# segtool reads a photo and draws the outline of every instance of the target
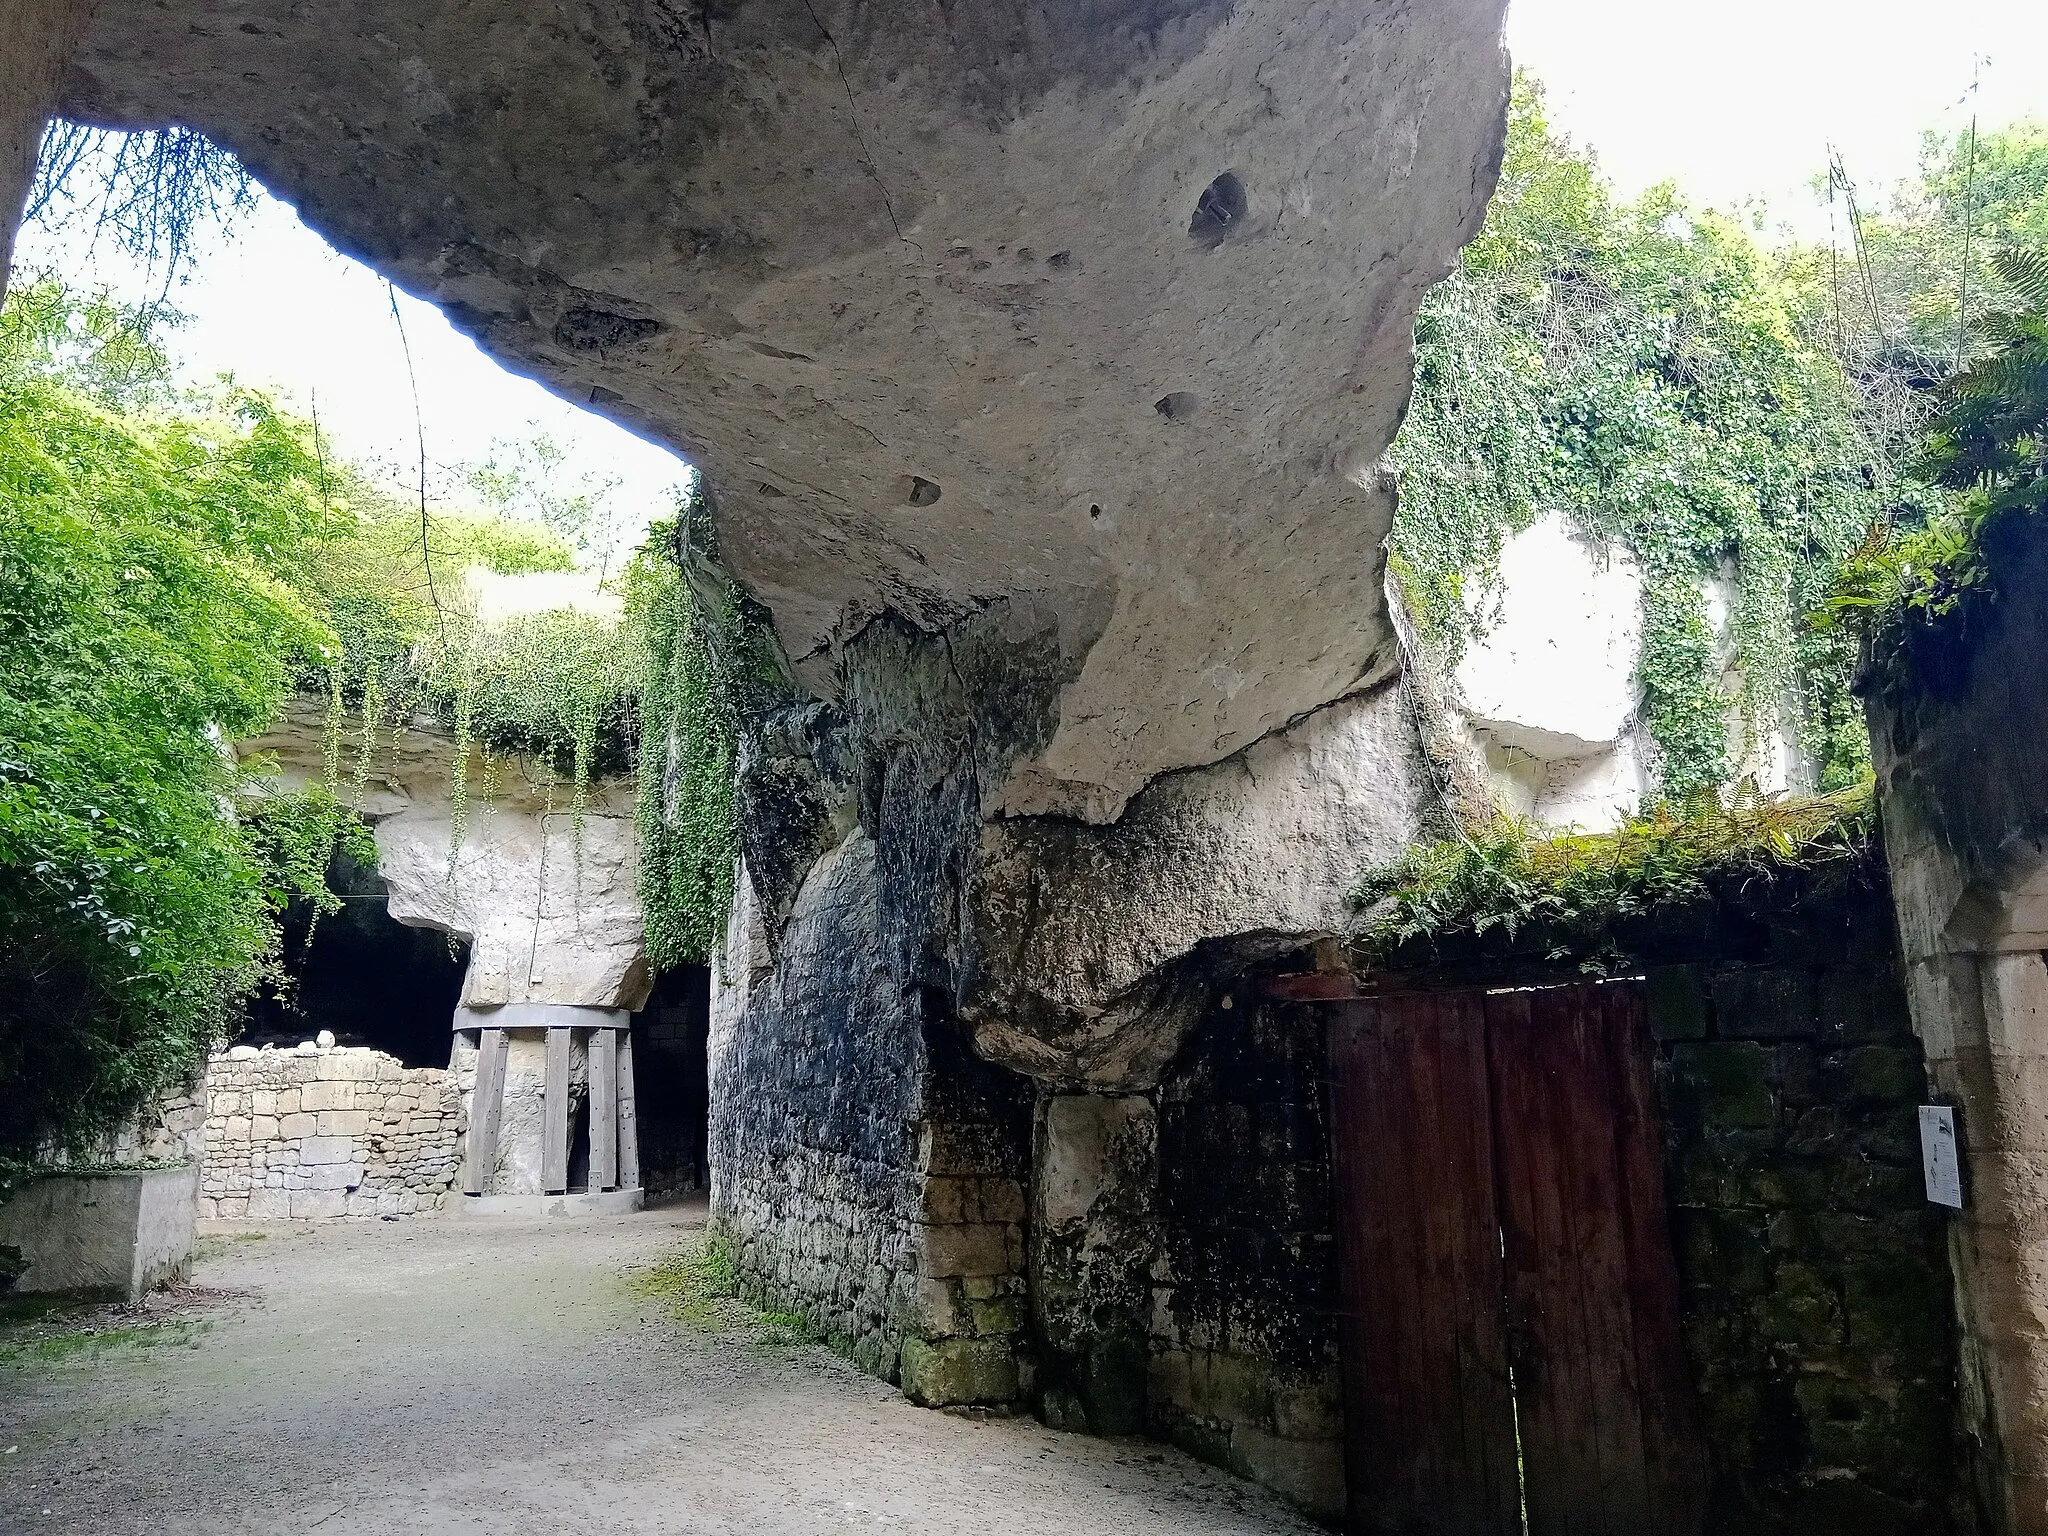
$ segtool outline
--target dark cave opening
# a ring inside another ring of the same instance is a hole
[[[649,1198],[702,1190],[708,1184],[708,1078],[709,968],[701,965],[681,965],[660,975],[644,1008],[632,1017],[634,1076],[642,1184]]]
[[[398,1058],[405,1067],[445,1067],[450,1058],[452,1021],[468,959],[468,944],[442,932],[400,924],[388,914],[386,884],[374,867],[360,865],[338,850],[330,870],[330,885],[342,898],[342,910],[315,919],[309,903],[296,899],[284,915],[282,945],[285,987],[263,986],[246,1006],[238,1044],[291,1046],[330,1030],[339,1045],[372,1047]]]

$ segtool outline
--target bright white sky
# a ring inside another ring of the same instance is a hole
[[[205,237],[189,278],[172,290],[169,301],[189,319],[169,340],[186,376],[202,382],[222,372],[284,396],[304,415],[316,407],[323,435],[345,455],[382,471],[381,478],[411,489],[417,478],[418,440],[404,353],[385,283],[364,266],[333,251],[284,204],[264,196],[255,212]],[[669,514],[689,470],[682,459],[504,369],[450,325],[436,308],[399,292],[397,300],[418,381],[432,494],[439,505],[451,484],[450,468],[485,459],[496,439],[520,440],[542,432],[571,451],[563,470],[570,479],[619,477],[615,499],[631,545],[649,520]],[[16,259],[21,270],[57,270],[74,286],[110,285],[120,298],[153,300],[162,282],[84,232],[61,238],[33,228],[22,231]]]
[[[1970,108],[1960,104],[1983,57],[1976,108],[1987,128],[2028,116],[2048,121],[2048,0],[1513,0],[1508,33],[1514,56],[1548,83],[1558,126],[1593,147],[1624,193],[1674,178],[1696,203],[1729,207],[1761,195],[1777,218],[1814,233],[1816,208],[1808,187],[1833,143],[1874,206],[1883,187],[1913,171],[1922,130],[1966,127]],[[195,273],[172,297],[193,319],[174,344],[193,379],[228,371],[310,408],[316,390],[322,427],[343,452],[410,477],[416,451],[411,397],[383,283],[309,233],[284,205],[266,200],[257,213],[206,245]],[[441,466],[483,458],[494,440],[545,432],[572,449],[572,471],[621,476],[620,499],[639,522],[666,513],[685,468],[677,458],[499,368],[425,304],[399,298],[417,369],[430,459]],[[108,283],[124,297],[153,297],[157,285],[119,258],[28,230],[17,255],[29,269],[55,267],[76,284]]]
[[[1578,142],[1593,145],[1608,173],[1626,194],[1670,178],[1697,204],[1733,209],[1754,195],[1767,199],[1773,216],[1813,231],[1812,177],[1824,173],[1831,143],[1873,207],[1880,191],[1916,169],[1921,132],[1967,129],[1972,106],[1962,101],[1981,72],[1974,108],[1986,130],[2024,118],[2048,121],[2048,4],[2041,0],[1511,0],[1507,32],[1515,60],[1547,83],[1558,123]]]

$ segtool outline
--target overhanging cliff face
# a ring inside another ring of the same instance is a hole
[[[1406,839],[1423,799],[1410,729],[1385,684],[1396,668],[1382,585],[1391,495],[1378,465],[1407,397],[1413,310],[1482,218],[1505,120],[1502,0],[1174,0],[953,4],[940,0],[596,0],[545,6],[101,0],[81,29],[56,107],[114,124],[190,123],[227,144],[327,237],[446,309],[499,358],[689,454],[716,492],[715,560],[771,617],[788,686],[753,718],[747,845],[771,919],[787,913],[807,869],[857,820],[868,824],[903,982],[943,987],[1017,1065],[1099,1079],[1155,1053],[1097,1037],[1201,942],[1328,926],[1348,870]],[[1111,918],[1119,934],[1080,964],[1053,939],[1097,928]],[[1306,879],[1286,864],[1314,844],[1328,851]],[[1328,771],[1353,776],[1333,799],[1313,786]]]
[[[733,573],[767,603],[807,685],[829,691],[832,647],[885,609],[934,629],[997,597],[1027,598],[1054,615],[1073,667],[1051,736],[1006,787],[1003,809],[1109,816],[1158,772],[1212,762],[1350,689],[1385,656],[1378,553],[1391,506],[1374,470],[1406,400],[1411,313],[1480,218],[1497,151],[1506,84],[1498,0],[1380,3],[1053,0],[1036,4],[654,3],[440,7],[249,0],[226,7],[102,0],[66,75],[63,110],[112,122],[190,122],[228,144],[328,237],[451,313],[506,361],[686,452],[722,494],[721,550]]]

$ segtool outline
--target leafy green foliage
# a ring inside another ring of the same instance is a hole
[[[720,686],[681,563],[682,516],[676,522],[657,526],[628,573],[629,619],[639,633],[646,667],[640,693],[641,727],[637,808],[640,889],[649,954],[657,968],[706,959],[719,943],[732,897],[737,848],[735,789],[736,734],[726,688]]]
[[[496,439],[485,462],[471,467],[465,476],[468,486],[500,519],[543,527],[572,550],[582,564],[597,571],[601,581],[612,576],[622,533],[622,510],[613,499],[623,481],[615,474],[578,473],[570,467],[568,450],[545,433],[536,431],[524,439]]]
[[[288,657],[325,650],[332,638],[290,582],[334,524],[294,456],[294,439],[262,397],[232,392],[209,414],[126,412],[114,405],[163,393],[161,370],[138,364],[148,345],[88,306],[65,314],[45,290],[29,289],[0,316],[0,1083],[0,1164],[16,1169],[48,1141],[78,1148],[117,1125],[142,1100],[191,1070],[257,977],[273,936],[267,879],[242,830],[221,811],[236,778],[221,741],[264,728],[293,681]],[[91,393],[66,386],[61,350],[74,350]]]
[[[341,911],[342,899],[328,884],[328,870],[338,851],[358,866],[375,867],[377,855],[374,838],[365,822],[343,802],[331,786],[320,783],[295,792],[282,791],[258,779],[245,785],[239,816],[246,845],[262,877],[266,900],[273,912],[281,912],[294,897],[307,900],[316,919]]]
[[[1697,796],[1682,818],[1660,809],[1610,834],[1555,834],[1527,822],[1505,819],[1456,839],[1411,848],[1399,861],[1363,876],[1352,896],[1364,919],[1354,942],[1372,963],[1381,965],[1405,944],[1467,936],[1540,934],[1551,947],[1546,959],[1577,958],[1595,970],[1621,962],[1617,933],[1624,923],[1668,907],[1708,898],[1713,880],[1772,879],[1793,866],[1809,867],[1865,857],[1872,829],[1871,786],[1865,784],[1828,796],[1784,801],[1740,793],[1726,809],[1711,795]]]
[[[2048,250],[2006,249],[1995,254],[1994,268],[2024,308],[1987,314],[1975,322],[1988,350],[1945,387],[1941,412],[1929,425],[1919,472],[1934,486],[1958,494],[1948,506],[1916,527],[1879,524],[1845,567],[1824,622],[1837,626],[1857,618],[1870,628],[1882,675],[1892,685],[1942,686],[1968,654],[1977,618],[1998,598],[1999,536],[2018,518],[2048,510]]]
[[[1797,270],[1771,262],[1730,219],[1687,209],[1668,187],[1627,205],[1614,200],[1590,158],[1549,131],[1540,90],[1524,76],[1516,86],[1502,177],[1484,229],[1453,276],[1430,296],[1418,321],[1416,395],[1394,451],[1401,498],[1391,545],[1393,564],[1432,648],[1449,664],[1483,627],[1504,541],[1554,510],[1586,534],[1621,541],[1643,567],[1642,720],[1661,751],[1662,793],[1677,802],[1734,777],[1725,719],[1733,706],[1753,747],[1796,687],[1808,713],[1808,738],[1825,749],[1824,784],[1852,782],[1867,762],[1867,746],[1845,730],[1847,654],[1800,624],[1879,507],[1846,381],[1812,333],[1819,297]],[[1734,697],[1726,696],[1705,606],[1704,585],[1727,570],[1738,578]]]
[[[1832,264],[1831,326],[1838,326],[1846,365],[1871,397],[1873,434],[1894,441],[1909,455],[1935,400],[1931,388],[1953,371],[1960,342],[1966,363],[1983,352],[1959,322],[1965,305],[1969,319],[2014,306],[1997,258],[2002,249],[2048,250],[2048,126],[2024,121],[1999,131],[1925,137],[1919,178],[1903,185],[1885,209],[1864,213],[1851,230],[1844,198],[1834,199],[1840,258]],[[1861,259],[1850,249],[1860,232]]]
[[[353,809],[381,743],[424,709],[456,729],[457,838],[474,745],[489,787],[500,753],[525,752],[571,777],[577,822],[592,775],[630,770],[638,748],[637,694],[651,685],[673,765],[653,779],[666,814],[648,822],[661,894],[650,906],[652,940],[662,959],[703,955],[731,896],[733,746],[675,565],[643,561],[643,602],[629,624],[566,608],[488,624],[474,612],[460,574],[474,564],[505,574],[572,570],[572,552],[548,530],[489,518],[425,517],[385,496],[259,393],[228,388],[198,399],[173,389],[159,331],[168,320],[33,283],[19,286],[0,317],[0,1173],[1,1186],[54,1146],[83,1151],[197,1066],[258,983],[279,984],[278,920],[289,902],[309,902],[315,919],[339,907],[326,879],[337,851],[370,864],[375,846]],[[260,764],[238,770],[225,744],[263,732],[294,687],[328,696],[326,771],[312,788],[284,793]],[[642,636],[658,641],[659,665],[645,660]]]

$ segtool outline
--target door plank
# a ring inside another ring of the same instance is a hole
[[[1477,994],[1421,994],[1336,1005],[1328,1015],[1334,1190],[1339,1245],[1342,1353],[1347,1411],[1347,1470],[1353,1530],[1438,1536],[1514,1536],[1520,1528],[1512,1398],[1509,1394],[1483,1004]]]
[[[1671,1252],[1640,985],[1616,982],[1494,994],[1486,1004],[1508,1309],[1524,1462],[1530,1536],[1684,1536],[1702,1523],[1698,1418],[1678,1330],[1677,1279]]]
[[[1672,1530],[1688,1534],[1702,1527],[1708,1492],[1707,1454],[1698,1392],[1684,1347],[1680,1281],[1667,1202],[1662,1136],[1658,1114],[1645,988],[1605,989],[1611,1060],[1617,1064],[1615,1108],[1624,1184],[1632,1196],[1622,1207],[1622,1234],[1628,1257],[1650,1497]]]
[[[637,1124],[637,1107],[631,1030],[617,1031],[617,1101],[618,1167],[619,1187],[623,1189],[640,1188],[641,1178]]]
[[[475,1083],[471,1103],[468,1146],[464,1172],[464,1189],[467,1194],[481,1194],[487,1190],[494,1174],[498,1132],[502,1113],[505,1064],[508,1041],[504,1029],[486,1028],[480,1030]]]

